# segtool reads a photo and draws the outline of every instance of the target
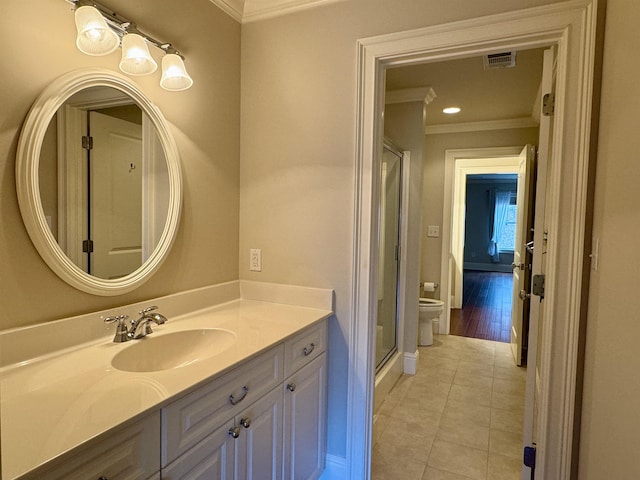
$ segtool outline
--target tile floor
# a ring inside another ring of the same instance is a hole
[[[522,431],[526,369],[514,366],[509,344],[464,337],[435,335],[433,347],[420,347],[418,373],[414,376],[402,376],[377,411],[374,426],[372,480],[515,480],[520,478]]]

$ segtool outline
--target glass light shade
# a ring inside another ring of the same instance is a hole
[[[120,40],[117,34],[109,27],[101,14],[96,8],[89,6],[81,6],[75,10],[75,20],[77,31],[76,45],[79,50],[86,54],[94,56],[100,56],[110,54],[118,48]]]
[[[187,72],[182,58],[176,54],[166,54],[162,59],[162,76],[160,84],[163,89],[171,91],[178,91],[185,90],[191,87],[194,82]]]
[[[130,75],[146,75],[155,72],[157,68],[157,64],[151,56],[148,47],[146,40],[140,35],[129,33],[124,36],[122,40],[122,57],[119,66],[120,70]]]

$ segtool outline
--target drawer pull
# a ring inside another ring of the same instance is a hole
[[[247,386],[243,386],[243,393],[237,400],[232,393],[229,397],[229,400],[232,405],[236,405],[240,403],[243,399],[244,400],[247,395],[249,390]]]
[[[107,479],[109,478],[102,476],[97,480],[109,480]]]
[[[228,432],[234,439],[237,439],[239,437],[240,433],[240,428],[236,426],[232,427],[231,427]]]
[[[241,418],[240,423],[244,428],[249,428],[251,424],[251,422],[250,418]]]
[[[310,348],[306,347],[304,347],[303,352],[304,356],[308,356],[309,355],[314,351],[315,347],[315,343],[311,343],[310,346]]]
[[[291,392],[294,392],[296,389],[296,384],[294,383],[289,383],[286,388]]]

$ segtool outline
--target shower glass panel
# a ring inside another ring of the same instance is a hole
[[[378,284],[378,299],[375,358],[377,372],[397,350],[398,300],[399,251],[402,165],[402,155],[385,145],[383,155],[381,167],[381,183],[379,213],[378,241],[379,247]]]

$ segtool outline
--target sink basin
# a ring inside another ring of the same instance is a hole
[[[235,333],[229,330],[212,328],[213,329],[198,329],[173,332],[157,336],[151,335],[138,340],[132,340],[131,344],[114,356],[112,360],[112,366],[119,370],[133,372],[149,372],[173,369],[190,365],[217,355],[229,348],[235,343],[237,338]]]

